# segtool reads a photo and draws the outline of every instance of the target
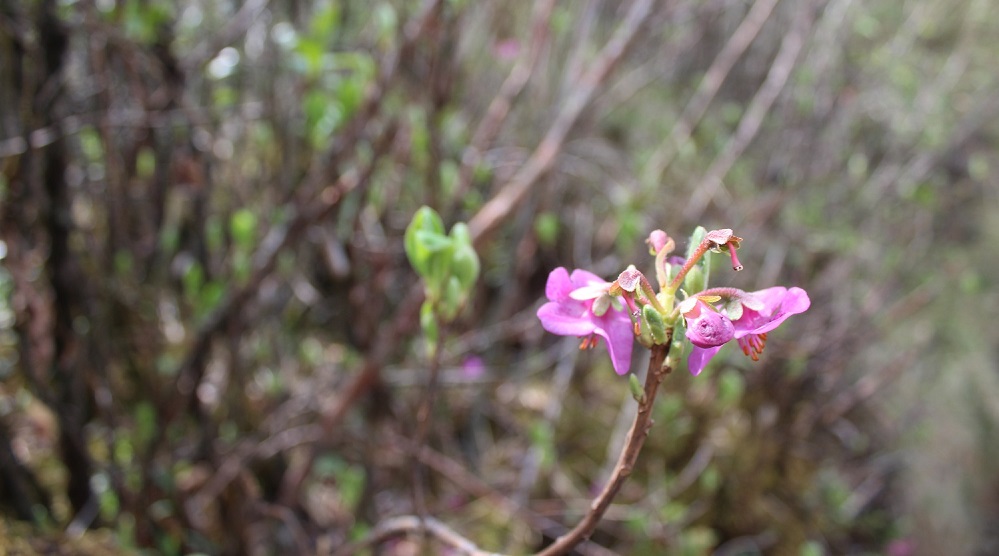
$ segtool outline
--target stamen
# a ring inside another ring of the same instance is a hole
[[[738,343],[745,355],[749,357],[754,361],[758,361],[760,356],[764,350],[766,343],[766,333],[759,334],[753,334],[739,339]]]

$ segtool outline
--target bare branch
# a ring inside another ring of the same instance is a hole
[[[734,135],[730,137],[722,151],[715,159],[694,190],[684,212],[691,221],[699,221],[706,207],[723,188],[722,180],[755,137],[772,105],[786,84],[814,21],[813,13],[814,7],[811,3],[805,3],[800,6],[793,26],[785,36],[764,82],[751,101],[744,114]]]
[[[637,35],[642,23],[651,12],[653,4],[652,0],[636,0],[612,38],[600,52],[588,71],[581,78],[579,86],[565,101],[555,121],[530,157],[496,195],[485,204],[469,221],[470,231],[476,245],[481,245],[485,240],[516,208],[525,198],[530,190],[551,167],[562,148],[569,133],[584,109],[590,103],[613,69],[620,60]]]
[[[679,119],[674,125],[668,137],[651,156],[645,171],[645,183],[656,183],[662,180],[665,170],[669,167],[680,147],[687,142],[723,83],[734,66],[758,34],[779,0],[761,0],[752,4],[745,17],[715,59],[705,74],[693,96],[688,103]]]

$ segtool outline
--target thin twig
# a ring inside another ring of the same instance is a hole
[[[747,108],[734,135],[730,137],[722,151],[715,159],[696,187],[683,213],[695,222],[700,220],[706,207],[723,188],[722,180],[745,150],[758,132],[764,119],[777,97],[783,89],[793,69],[814,21],[813,13],[814,7],[811,2],[801,4],[793,26],[785,36],[766,78]]]
[[[494,488],[459,462],[427,446],[422,446],[417,449],[412,446],[411,441],[403,437],[395,435],[390,438],[389,445],[408,455],[414,453],[420,461],[465,492],[476,497],[487,499],[498,507],[499,511],[510,517],[516,517],[524,521],[534,529],[553,533],[566,531],[566,527],[554,520],[521,505],[506,494]],[[607,549],[584,541],[581,545],[577,545],[576,551],[593,556],[608,556],[614,553]]]
[[[664,345],[652,346],[644,390],[644,397],[641,401],[626,443],[620,455],[618,463],[604,488],[591,503],[589,511],[573,529],[560,537],[552,544],[537,554],[537,556],[553,556],[567,553],[577,544],[590,536],[618,492],[632,471],[652,425],[652,410],[660,385],[671,368],[665,364],[672,338],[672,330]]]
[[[530,43],[525,53],[517,60],[500,89],[487,108],[486,114],[477,127],[468,146],[463,153],[457,188],[454,199],[462,199],[471,181],[475,168],[482,159],[482,155],[490,146],[498,134],[512,107],[513,103],[522,91],[533,73],[542,52],[549,41],[551,34],[549,30],[551,16],[556,0],[545,0],[536,4],[532,20],[532,27]]]
[[[620,60],[637,35],[642,23],[652,11],[653,0],[635,0],[621,25],[593,62],[589,70],[582,77],[578,87],[564,102],[561,110],[550,128],[530,157],[494,197],[489,200],[469,221],[469,227],[476,246],[483,244],[489,235],[499,227],[521,203],[538,180],[551,168],[570,131],[582,113],[584,108],[588,106],[613,69]]]
[[[673,126],[668,137],[651,156],[646,167],[645,183],[658,183],[680,149],[688,140],[735,64],[741,57],[760,31],[779,0],[761,0],[754,2],[743,20],[711,64],[677,122]]]
[[[500,556],[500,555],[479,549],[475,544],[452,529],[442,522],[432,517],[422,518],[418,516],[397,516],[383,521],[377,526],[363,539],[342,547],[338,551],[334,552],[334,556],[348,556],[356,554],[366,548],[375,546],[394,537],[415,533],[426,533],[436,538],[445,544],[468,556]]]
[[[413,439],[413,446],[417,451],[425,444],[430,430],[431,418],[437,395],[441,365],[441,360],[444,343],[445,333],[439,333],[430,358],[425,388],[416,413],[416,427]],[[427,516],[424,487],[425,471],[423,464],[418,460],[413,467],[413,495],[414,507],[418,515],[423,519]],[[443,324],[438,318],[437,326],[441,329]]]
[[[562,402],[565,398],[573,373],[579,351],[577,345],[576,338],[569,338],[564,342],[563,355],[555,369],[555,374],[549,401],[544,411],[543,418],[543,423],[550,427],[555,426],[562,411]],[[543,449],[542,445],[534,444],[524,458],[518,486],[512,497],[518,506],[524,505],[531,490],[537,481],[540,471]]]

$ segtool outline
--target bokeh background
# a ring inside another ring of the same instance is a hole
[[[551,268],[585,268],[611,279],[629,263],[652,273],[644,236],[662,227],[684,248],[693,227],[732,228],[744,239],[738,275],[718,260],[712,284],[757,289],[776,284],[806,288],[812,308],[773,333],[761,361],[753,363],[731,346],[696,380],[681,367],[667,379],[640,464],[581,554],[994,554],[999,552],[999,307],[995,279],[999,266],[999,69],[999,16],[990,0],[611,1],[22,0],[0,4],[0,541],[8,554],[321,554],[350,552],[389,518],[414,514],[414,481],[420,481],[429,513],[486,550],[529,554],[576,523],[612,466],[635,404],[602,348],[579,353],[576,340],[544,334],[535,316]],[[420,205],[434,206],[448,224],[470,223],[483,275],[461,317],[444,331],[440,385],[424,446],[414,446],[414,417],[431,365],[417,319],[423,290],[403,251],[401,234]],[[369,554],[444,553],[447,547],[412,534],[383,540]],[[645,350],[636,350],[634,369],[644,369]]]

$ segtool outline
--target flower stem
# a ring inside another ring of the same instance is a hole
[[[553,556],[567,553],[580,542],[591,535],[618,492],[632,471],[652,425],[652,410],[659,387],[666,376],[673,369],[665,364],[670,349],[673,330],[669,328],[667,341],[663,344],[651,347],[650,357],[644,389],[644,398],[641,402],[622,451],[607,483],[590,505],[590,509],[584,517],[572,530],[558,538],[555,542],[536,554],[536,556]]]

